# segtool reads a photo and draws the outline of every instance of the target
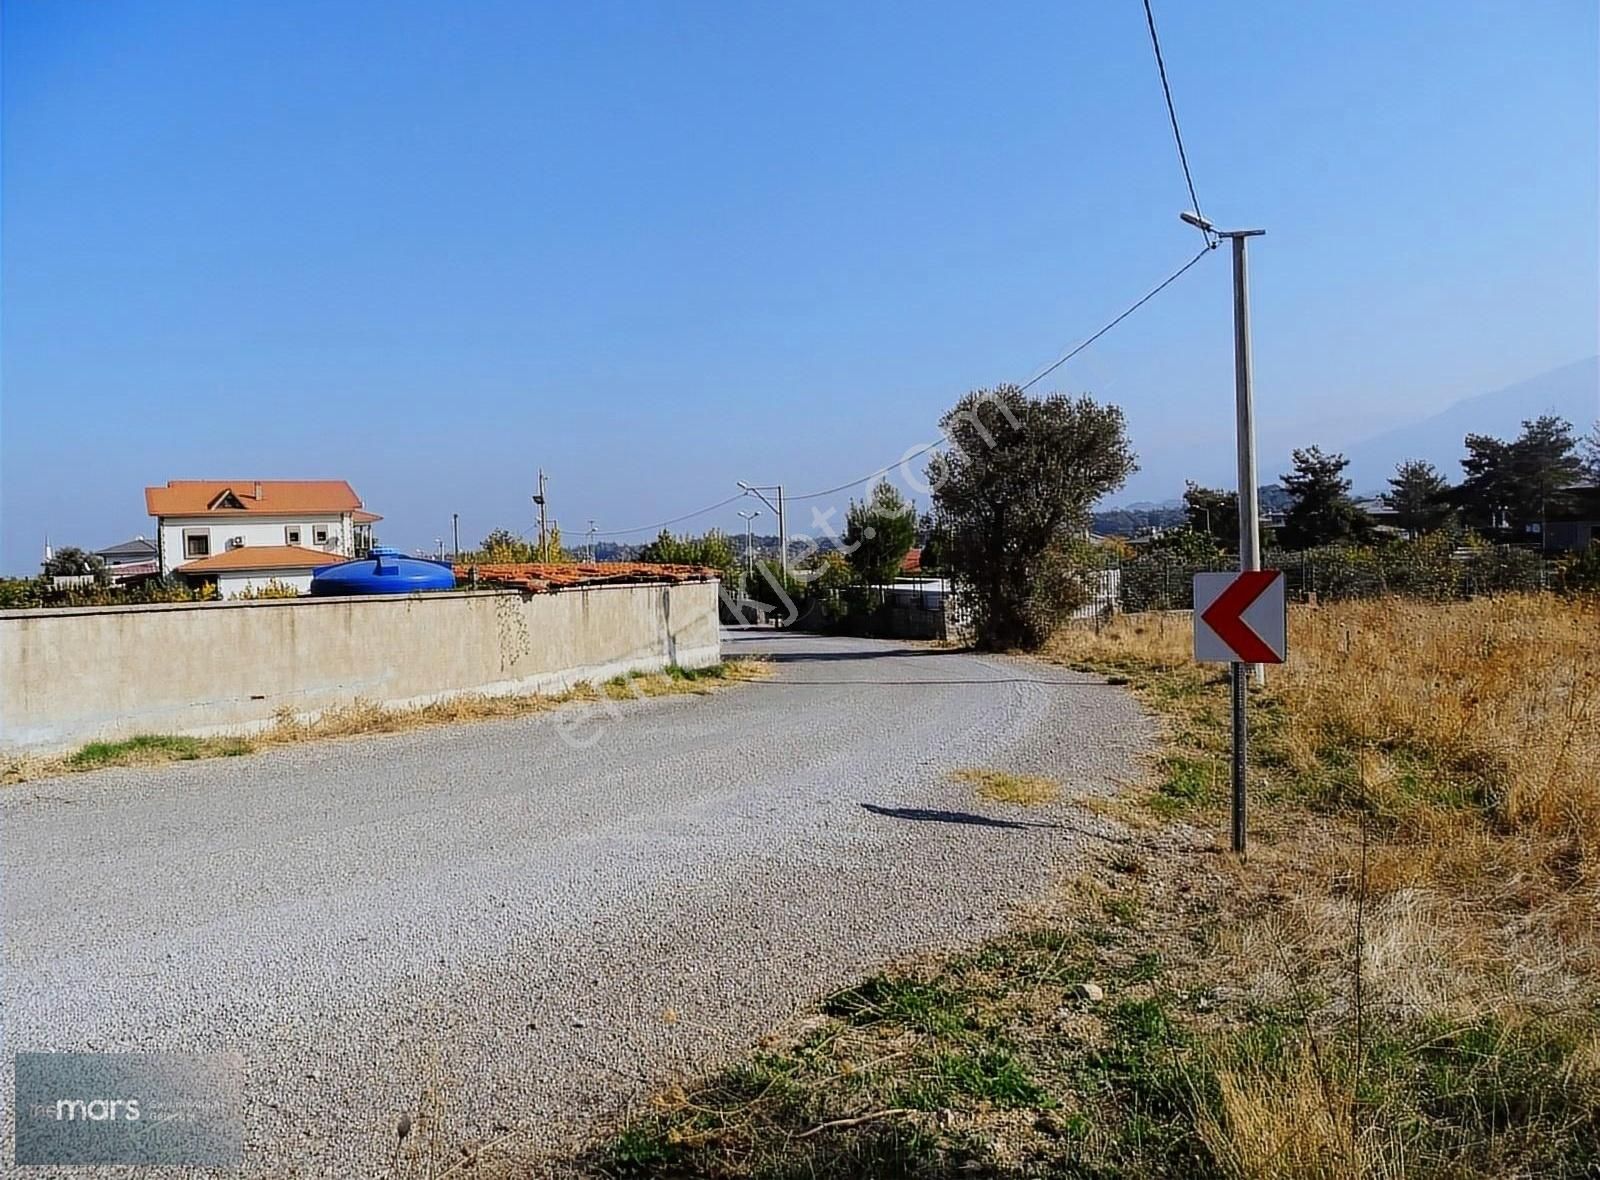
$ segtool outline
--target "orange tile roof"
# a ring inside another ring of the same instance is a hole
[[[534,593],[554,592],[562,589],[602,584],[652,582],[675,583],[712,580],[721,577],[716,569],[690,565],[619,562],[615,563],[502,563],[460,564],[453,567],[459,586],[469,585],[474,568],[480,584],[515,588]]]
[[[922,552],[921,548],[911,548],[906,554],[902,562],[901,573],[913,573],[920,572],[921,566]]]
[[[340,555],[298,546],[284,545],[280,546],[241,546],[189,562],[176,568],[176,572],[192,575],[227,571],[317,568],[342,562],[348,559]]]
[[[352,513],[352,521],[355,523],[371,523],[379,521],[384,518],[380,515],[364,510],[357,510]]]
[[[163,487],[147,487],[145,491],[148,513],[154,516],[238,515],[304,513],[339,513],[361,509],[362,502],[348,482],[343,480],[239,480],[172,480]],[[212,505],[229,490],[243,507],[212,509]],[[259,485],[261,497],[255,497]]]

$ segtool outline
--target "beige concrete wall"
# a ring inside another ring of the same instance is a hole
[[[0,749],[50,751],[143,733],[205,734],[243,732],[270,724],[281,708],[305,717],[359,699],[405,707],[469,693],[503,694],[558,690],[580,682],[599,682],[626,671],[705,666],[720,660],[716,582],[695,584],[600,587],[541,595],[496,591],[0,612]]]

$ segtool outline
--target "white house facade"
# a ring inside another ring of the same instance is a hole
[[[274,481],[181,480],[146,489],[147,510],[156,520],[156,540],[162,574],[185,573],[185,567],[239,549],[294,549],[346,558],[366,556],[373,544],[372,525],[382,517],[365,510],[353,488],[344,480]]]
[[[305,594],[309,592],[312,578],[317,569],[344,561],[342,555],[294,546],[275,545],[271,546],[243,546],[185,563],[176,570],[177,575],[192,586],[212,585],[219,598],[286,593]]]

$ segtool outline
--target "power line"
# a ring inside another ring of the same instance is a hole
[[[1018,389],[1025,391],[1081,353],[1158,295],[1196,264],[1216,246],[1211,243],[1091,335],[1022,384]],[[822,498],[857,486],[887,474],[909,461],[930,452],[948,440],[941,432],[940,438],[908,453],[898,460],[856,479],[816,491],[783,497],[786,503]],[[594,536],[619,536],[644,532],[653,532],[716,510],[744,498],[744,492],[735,495],[693,511],[653,524],[624,529],[597,531]]]
[[[1150,0],[1144,0],[1144,8],[1147,19],[1147,24],[1179,158],[1191,200],[1191,205],[1196,216],[1203,217],[1187,158],[1157,32]],[[1204,230],[1207,242],[1212,242],[1211,230]]]
[[[1197,254],[1106,325],[1061,357],[1049,365],[1019,388],[1025,391],[1087,348],[1152,299],[1168,286],[1174,282],[1215,248],[1215,243],[1207,243]]]
[[[623,529],[601,530],[592,530],[592,535],[599,537],[624,535],[643,532],[656,532],[663,528],[700,516],[745,498],[745,494],[741,492],[715,503],[670,519],[652,524]]]
[[[1024,392],[1092,345],[1183,275],[1215,247],[1209,244],[1153,288],[1090,336],[1043,369],[1018,388]],[[785,497],[786,501],[798,501],[818,498],[854,487],[888,473],[906,462],[929,452],[948,439],[942,433],[940,438],[908,454],[898,461],[860,478],[819,491]]]

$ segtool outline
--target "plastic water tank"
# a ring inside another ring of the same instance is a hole
[[[373,548],[369,557],[320,568],[312,576],[310,592],[313,596],[392,594],[453,589],[455,585],[454,573],[450,566],[436,561],[407,557],[391,547]]]

